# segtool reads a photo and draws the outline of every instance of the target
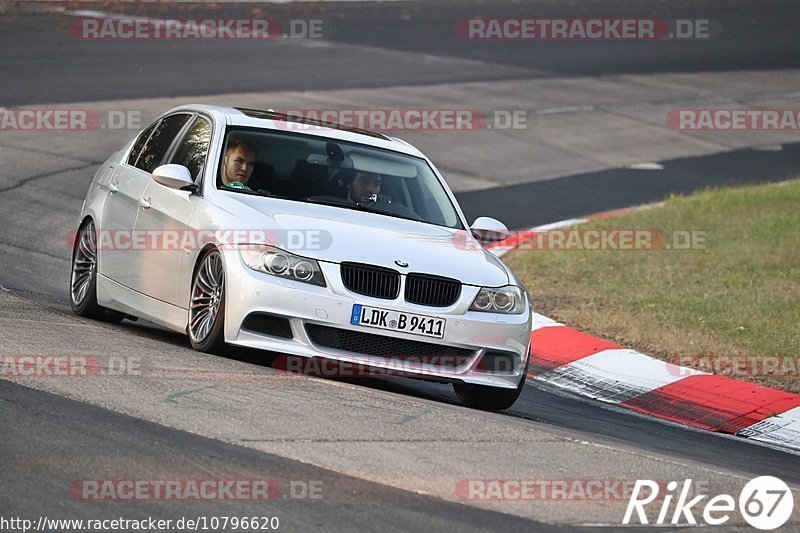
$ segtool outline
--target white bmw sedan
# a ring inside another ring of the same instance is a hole
[[[171,109],[107,159],[93,177],[78,221],[71,271],[70,293],[73,311],[82,316],[111,320],[142,318],[188,335],[193,349],[222,354],[230,344],[276,352],[306,361],[317,360],[452,384],[460,401],[482,409],[505,409],[514,403],[521,392],[527,372],[532,314],[527,291],[509,268],[481,244],[508,234],[499,221],[480,216],[470,227],[446,183],[429,159],[407,143],[378,133],[332,124],[315,123],[270,111],[193,105]]]

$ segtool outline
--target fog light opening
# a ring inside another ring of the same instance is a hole
[[[487,351],[482,357],[476,366],[475,371],[491,374],[503,374],[505,375],[514,374],[515,370],[515,363],[518,358],[516,354],[501,352]]]

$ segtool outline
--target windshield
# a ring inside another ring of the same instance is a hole
[[[217,181],[218,188],[233,191],[326,205],[339,208],[364,210],[391,216],[459,229],[463,227],[455,209],[445,190],[426,160],[360,144],[296,134],[248,129],[229,129],[226,136]]]

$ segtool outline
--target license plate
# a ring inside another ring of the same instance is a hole
[[[352,311],[351,318],[352,324],[408,333],[435,338],[443,338],[445,326],[445,319],[371,307],[355,304]]]

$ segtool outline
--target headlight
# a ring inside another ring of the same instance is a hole
[[[254,270],[276,276],[321,286],[326,286],[319,264],[316,260],[295,255],[275,247],[264,245],[244,245],[239,247],[240,255],[247,266]]]
[[[525,307],[525,297],[523,292],[519,287],[513,286],[507,286],[499,288],[482,288],[471,304],[470,310],[474,311],[500,313],[507,314],[519,314],[523,312]]]

